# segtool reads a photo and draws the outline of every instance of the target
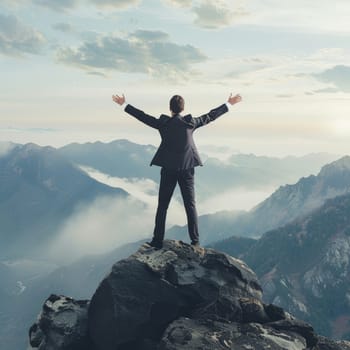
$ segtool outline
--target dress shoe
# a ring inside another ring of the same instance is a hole
[[[157,241],[153,240],[149,242],[145,242],[149,245],[157,249],[161,249],[163,246],[162,242]]]

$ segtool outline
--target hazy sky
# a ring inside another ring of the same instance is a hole
[[[168,111],[168,98],[177,93],[183,95],[186,101],[186,112],[196,115],[225,102],[230,92],[242,94],[244,101],[219,120],[198,132],[196,139],[199,145],[229,146],[234,151],[273,155],[300,154],[323,151],[341,154],[349,153],[350,137],[350,6],[349,0],[295,0],[291,2],[276,0],[197,0],[0,0],[0,141],[33,142],[56,146],[75,141],[110,141],[117,138],[127,138],[138,143],[159,143],[159,137],[156,131],[149,129],[125,114],[111,100],[112,93],[125,93],[129,102],[144,110],[157,116]]]

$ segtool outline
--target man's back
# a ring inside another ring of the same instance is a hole
[[[228,111],[228,106],[224,104],[199,117],[194,118],[190,115],[182,116],[179,113],[171,117],[162,115],[158,118],[145,114],[144,112],[128,104],[125,109],[125,111],[147,125],[158,130],[162,139],[161,143],[154,157],[151,162],[151,165],[155,165],[171,169],[183,170],[203,165],[193,139],[193,133],[196,129],[209,123]]]

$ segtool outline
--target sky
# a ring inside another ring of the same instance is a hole
[[[348,21],[350,14],[350,1],[296,0],[292,2],[276,0],[62,0],[0,0],[0,141],[29,142],[58,147],[71,142],[104,141],[125,138],[140,144],[159,144],[159,136],[156,130],[148,128],[123,112],[122,108],[111,101],[112,94],[125,94],[127,102],[155,116],[168,113],[170,96],[180,93],[185,99],[185,112],[197,116],[225,102],[230,93],[240,93],[244,99],[218,120],[197,132],[196,143],[207,149],[224,146],[235,152],[277,156],[300,155],[315,152],[348,154],[350,143],[350,28]]]

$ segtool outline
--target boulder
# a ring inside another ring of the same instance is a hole
[[[91,301],[89,309],[89,329],[91,337],[98,350],[115,349],[122,346],[127,347],[137,343],[143,339],[160,339],[165,329],[169,323],[181,317],[221,319],[240,322],[244,318],[241,305],[240,298],[252,299],[261,301],[262,291],[255,274],[241,261],[214,250],[191,246],[180,241],[165,241],[163,249],[157,250],[147,245],[142,246],[136,253],[114,265],[110,274],[105,278],[97,289]]]
[[[33,349],[44,350],[87,350],[91,349],[90,345],[91,343],[88,338],[87,325],[87,313],[89,301],[76,301],[71,298],[63,296],[59,296],[52,294],[45,302],[41,313],[38,318],[37,322],[30,327],[29,334],[30,344]]]

